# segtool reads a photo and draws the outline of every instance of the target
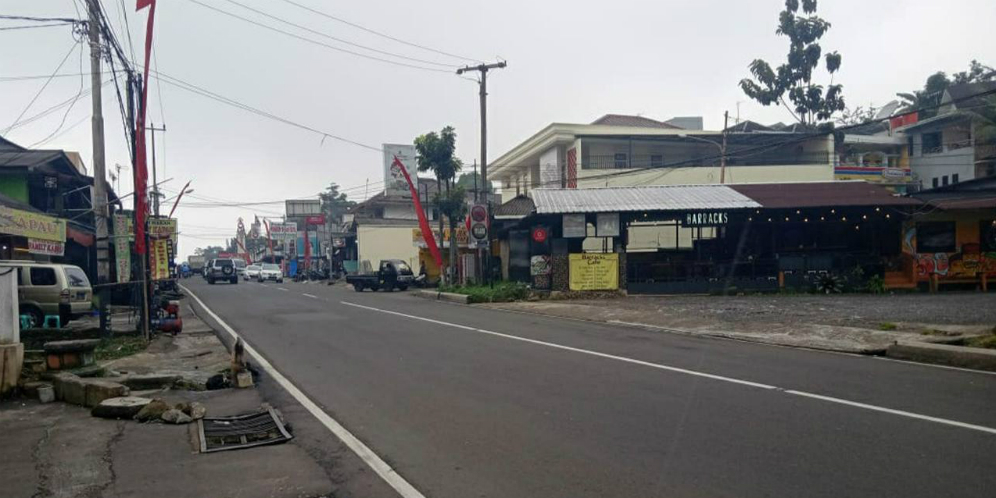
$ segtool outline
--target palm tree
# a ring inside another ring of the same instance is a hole
[[[417,137],[414,142],[417,153],[417,171],[422,172],[432,172],[437,182],[437,193],[434,201],[440,214],[440,234],[443,230],[443,214],[449,219],[450,227],[450,244],[449,273],[451,277],[455,268],[456,250],[456,225],[459,219],[465,215],[465,207],[462,201],[463,190],[453,186],[454,181],[463,164],[455,157],[455,145],[456,135],[453,126],[445,126],[440,133],[430,132]],[[461,202],[454,202],[458,194]],[[445,196],[442,192],[445,185]]]

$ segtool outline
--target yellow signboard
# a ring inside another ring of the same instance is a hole
[[[5,206],[0,206],[0,233],[50,241],[64,242],[66,235],[66,224],[65,220],[44,215],[10,208]]]
[[[169,269],[169,260],[168,239],[154,239],[150,240],[151,250],[151,278],[154,280],[164,280],[170,278]]]
[[[616,290],[619,286],[619,263],[618,254],[610,253],[606,254],[569,254],[569,289],[576,291],[605,290]]]
[[[176,242],[177,234],[177,220],[173,218],[150,218],[148,221],[148,234],[150,238],[169,238]]]

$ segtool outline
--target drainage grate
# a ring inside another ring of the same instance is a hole
[[[201,453],[239,449],[285,442],[292,438],[272,408],[265,411],[240,416],[204,418],[198,421]]]

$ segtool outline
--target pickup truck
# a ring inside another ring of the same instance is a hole
[[[371,273],[347,275],[346,282],[354,287],[354,291],[361,292],[365,289],[380,290],[392,290],[396,288],[403,291],[414,282],[414,275],[408,264],[402,260],[393,259],[391,260],[381,260],[378,271]]]

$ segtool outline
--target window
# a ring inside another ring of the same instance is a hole
[[[615,153],[614,156],[614,168],[627,168],[628,166],[627,153]]]
[[[939,180],[937,177],[933,177],[935,178],[932,178],[932,186],[933,188],[937,188],[939,185]]]
[[[663,155],[650,155],[650,167],[664,167],[664,162]]]
[[[914,154],[914,140],[912,136],[908,136],[910,137],[907,137],[907,152],[908,156],[912,157]]]
[[[916,251],[919,253],[930,253],[953,252],[956,250],[956,223],[952,221],[950,222],[925,222],[916,224]]]
[[[79,288],[83,288],[90,287],[90,284],[86,275],[80,268],[72,267],[64,267],[65,274],[69,283],[70,287]]]
[[[931,154],[943,152],[942,141],[942,136],[941,132],[934,132],[932,133],[926,133],[922,135],[922,154]]]
[[[951,179],[951,183],[954,184],[959,183],[959,174],[955,173],[957,174],[952,174]]]
[[[947,175],[944,175],[942,178],[942,185],[945,186],[949,185],[949,179]]]
[[[980,247],[982,252],[992,252],[996,251],[996,220],[984,220],[980,222]]]
[[[56,277],[54,268],[42,267],[32,267],[30,270],[30,279],[33,286],[50,286],[56,284]]]

